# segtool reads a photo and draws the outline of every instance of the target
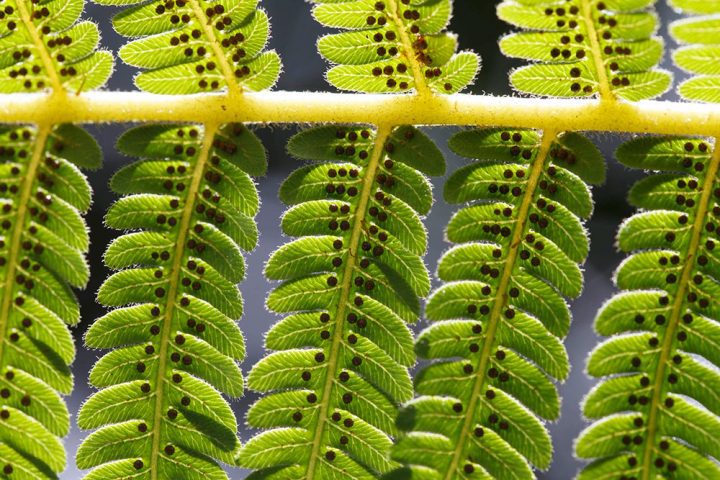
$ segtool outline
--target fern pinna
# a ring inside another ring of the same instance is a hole
[[[455,172],[446,183],[445,196],[450,203],[475,202],[457,213],[448,224],[447,238],[459,244],[441,258],[437,275],[447,283],[431,295],[425,314],[433,324],[419,335],[416,350],[419,356],[436,361],[421,369],[414,384],[420,397],[406,405],[399,418],[400,427],[410,431],[393,450],[393,458],[408,465],[396,478],[456,479],[461,478],[532,478],[531,465],[545,470],[551,461],[552,447],[548,433],[538,417],[552,421],[559,416],[559,398],[550,378],[563,380],[570,370],[562,340],[569,330],[570,314],[562,295],[575,298],[581,291],[582,276],[578,265],[588,254],[588,241],[580,219],[589,217],[593,207],[586,182],[598,183],[604,179],[604,160],[592,143],[578,134],[541,134],[530,130],[490,129],[462,132],[451,138],[450,149],[463,156],[481,160]]]
[[[269,33],[269,22],[266,14],[257,8],[258,0],[178,0],[174,1],[154,0],[93,0],[97,4],[130,6],[113,17],[113,27],[122,35],[129,37],[141,37],[120,48],[119,57],[129,64],[147,70],[140,73],[135,80],[138,87],[145,91],[163,94],[184,94],[227,90],[233,94],[242,90],[261,91],[274,85],[281,68],[280,59],[274,51],[264,52]]]
[[[101,152],[95,141],[79,126],[42,123],[34,126],[4,126],[0,128],[0,195],[2,204],[0,246],[0,465],[0,476],[7,478],[53,479],[64,469],[66,462],[64,449],[60,439],[69,432],[70,416],[61,395],[71,393],[74,380],[68,366],[76,355],[73,340],[67,328],[80,322],[80,309],[71,287],[85,287],[89,273],[84,257],[89,245],[89,237],[82,215],[91,205],[91,189],[79,168],[98,168],[101,163]],[[58,96],[99,87],[108,79],[113,63],[110,53],[96,51],[99,36],[96,24],[77,21],[83,9],[83,0],[51,0],[40,5],[35,2],[6,0],[0,4],[0,93],[50,91]]]
[[[0,4],[2,16],[0,20],[0,93],[32,92],[50,89],[56,94],[62,94],[66,91],[77,93],[97,88],[105,84],[113,69],[113,58],[110,52],[96,50],[100,39],[97,24],[85,21],[78,22],[84,7],[84,0],[5,0]]]
[[[140,478],[227,478],[215,459],[232,465],[238,445],[235,416],[219,392],[238,398],[243,393],[243,378],[237,363],[244,355],[243,337],[234,321],[242,315],[242,301],[235,284],[243,278],[245,268],[241,250],[253,249],[258,237],[253,218],[260,204],[250,176],[265,172],[265,151],[255,136],[241,125],[230,124],[221,126],[156,125],[136,127],[123,135],[117,145],[122,152],[145,158],[117,172],[110,185],[116,191],[127,195],[110,208],[105,221],[113,228],[138,231],[121,236],[109,246],[104,260],[109,267],[121,270],[110,277],[99,290],[98,299],[103,305],[119,307],[98,320],[87,333],[86,344],[93,348],[116,348],[99,360],[90,373],[90,383],[101,389],[82,406],[77,423],[83,429],[100,428],[83,442],[76,458],[79,468],[94,468],[87,479]]]
[[[299,238],[278,250],[269,260],[265,271],[269,278],[285,281],[269,295],[267,306],[277,313],[291,313],[269,331],[265,344],[275,352],[259,362],[249,374],[248,383],[252,389],[268,393],[248,411],[247,422],[254,427],[270,429],[251,440],[242,450],[240,461],[242,466],[260,470],[249,478],[370,479],[395,467],[388,457],[392,436],[396,435],[395,419],[398,403],[409,400],[414,392],[407,367],[414,363],[412,336],[405,323],[417,320],[419,313],[418,296],[425,296],[430,290],[430,278],[420,257],[426,249],[426,235],[418,214],[428,213],[432,198],[429,183],[420,172],[436,175],[444,171],[444,158],[429,138],[413,127],[378,128],[327,126],[301,132],[290,141],[289,151],[298,158],[325,161],[296,170],[281,187],[281,198],[292,206],[281,220],[284,233]]]
[[[718,478],[720,470],[715,459],[720,458],[720,433],[719,408],[720,376],[717,371],[720,334],[719,285],[716,279],[718,264],[717,254],[720,187],[720,152],[708,141],[689,138],[660,138],[639,138],[626,144],[617,151],[618,160],[631,167],[663,171],[639,182],[630,193],[630,202],[643,210],[623,224],[617,237],[621,251],[633,253],[618,269],[615,282],[623,291],[610,300],[597,316],[596,327],[600,334],[613,337],[597,347],[588,360],[588,373],[604,380],[585,398],[583,414],[597,421],[581,435],[576,446],[577,454],[583,458],[598,458],[579,475],[582,479],[616,478],[654,479],[660,477],[697,480]]]
[[[318,43],[319,52],[327,59],[336,65],[327,72],[327,80],[339,89],[372,93],[400,93],[415,90],[420,96],[435,93],[448,94],[459,92],[472,82],[479,68],[478,56],[471,52],[456,53],[458,41],[455,36],[444,31],[451,19],[452,5],[450,0],[411,1],[405,0],[311,0],[317,4],[313,10],[314,17],[325,26],[352,30],[322,37]]]
[[[74,343],[66,325],[76,325],[80,319],[80,307],[70,287],[84,287],[90,274],[83,255],[88,250],[89,238],[81,213],[87,211],[91,202],[90,186],[77,167],[97,168],[101,162],[101,152],[94,140],[80,128],[71,125],[51,126],[44,125],[39,127],[3,127],[0,131],[0,196],[2,200],[0,251],[2,298],[0,305],[0,466],[2,474],[37,479],[54,478],[66,465],[64,450],[59,438],[65,436],[69,429],[69,414],[60,394],[69,394],[73,387],[73,377],[68,367],[75,355]]]
[[[635,101],[654,97],[666,91],[672,81],[670,75],[653,67],[662,59],[663,45],[661,39],[651,36],[657,27],[657,17],[649,8],[655,0],[570,0],[563,2],[543,0],[504,0],[498,7],[498,17],[512,24],[533,31],[507,35],[499,44],[506,55],[537,61],[538,63],[517,69],[511,76],[512,85],[521,92],[558,97],[578,97],[599,96],[605,98],[618,98]]]
[[[676,64],[681,68],[696,76],[682,83],[678,88],[680,95],[689,100],[720,103],[720,18],[716,15],[720,14],[720,5],[717,1],[687,0],[670,0],[672,5],[686,12],[698,15],[694,18],[685,19],[674,22],[669,29],[672,35],[679,43],[687,45],[675,51],[673,58]]]

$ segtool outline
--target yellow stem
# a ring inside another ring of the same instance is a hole
[[[225,94],[207,94],[180,96],[159,95],[137,92],[88,92],[78,96],[52,96],[41,94],[22,94],[0,95],[0,123],[82,123],[173,122],[212,123],[238,122],[249,123],[337,123],[398,125],[473,126],[481,127],[502,125],[508,128],[515,128],[566,131],[592,131],[704,136],[720,137],[720,109],[717,105],[652,101],[632,103],[574,99],[569,100],[463,95],[435,95],[423,98],[416,95],[364,95],[300,92],[248,92],[235,97]]]
[[[588,36],[591,46],[592,55],[598,79],[598,87],[601,100],[615,101],[616,99],[611,90],[603,57],[603,53],[601,49],[599,36],[593,19],[592,8],[592,4],[591,0],[581,0],[582,16],[583,20],[586,26]]]
[[[422,70],[422,66],[416,57],[412,39],[411,39],[405,24],[401,16],[400,8],[398,4],[398,0],[387,0],[388,14],[390,18],[396,26],[400,41],[402,45],[402,53],[411,68],[415,85],[415,89],[419,97],[428,97],[433,95],[429,88]]]
[[[207,17],[198,0],[188,0],[194,15],[210,45],[225,79],[230,96],[234,96],[242,92],[241,86],[237,83],[233,68],[228,61],[226,54],[223,50],[221,44],[216,35],[213,26],[207,22]]]
[[[48,49],[45,44],[35,25],[32,20],[32,7],[28,9],[29,0],[17,0],[18,14],[24,25],[37,50],[44,68],[49,78],[51,86],[56,95],[64,96],[65,92]]]

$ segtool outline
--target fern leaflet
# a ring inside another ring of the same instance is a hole
[[[0,178],[2,201],[0,252],[1,277],[0,330],[0,397],[3,403],[0,412],[0,466],[3,474],[36,479],[56,478],[66,465],[63,447],[58,437],[67,435],[69,428],[69,413],[60,395],[71,393],[74,379],[68,367],[75,355],[72,337],[65,325],[76,325],[80,319],[80,308],[70,286],[82,287],[87,283],[89,272],[83,254],[88,250],[89,238],[81,214],[90,207],[90,188],[77,166],[95,168],[101,164],[101,152],[94,140],[80,128],[70,125],[52,127],[43,125],[39,127],[1,127],[0,132]]]
[[[51,88],[56,94],[62,94],[66,91],[78,92],[94,89],[103,86],[112,72],[113,58],[110,52],[96,51],[99,40],[98,26],[91,22],[77,22],[84,8],[84,0],[48,0],[41,3],[29,0],[6,0],[2,11],[3,17],[0,21],[0,93],[7,93],[37,91]]]
[[[280,197],[292,206],[281,220],[284,233],[299,238],[276,251],[265,266],[268,278],[285,281],[268,296],[267,305],[273,312],[292,313],[273,327],[266,339],[267,348],[278,350],[259,362],[249,374],[248,387],[268,394],[253,406],[246,417],[251,426],[268,429],[245,444],[239,460],[243,466],[260,470],[249,478],[370,479],[397,466],[387,456],[396,430],[397,403],[411,399],[413,391],[408,369],[414,362],[411,334],[405,323],[418,320],[419,298],[430,290],[430,278],[420,257],[426,249],[426,235],[418,214],[426,214],[432,198],[428,181],[419,171],[436,176],[444,172],[444,158],[429,138],[413,127],[386,128],[320,127],[300,133],[291,140],[288,150],[298,158],[325,161],[300,168],[281,186]]]
[[[269,35],[269,22],[265,12],[257,8],[258,0],[178,0],[174,1],[154,0],[93,0],[97,4],[130,6],[113,17],[113,26],[122,35],[136,39],[121,48],[118,56],[129,64],[146,70],[135,77],[138,88],[149,92],[164,94],[185,94],[216,91],[226,89],[235,94],[242,90],[259,91],[269,88],[275,84],[281,69],[280,57],[273,51],[263,52]]]
[[[226,479],[226,475],[215,460],[232,464],[239,445],[234,414],[219,392],[235,397],[243,395],[243,378],[236,362],[245,356],[242,335],[234,320],[242,315],[242,300],[235,285],[245,275],[241,250],[253,249],[258,238],[253,218],[260,204],[250,175],[264,174],[266,162],[264,150],[257,137],[240,124],[217,126],[148,125],[131,129],[119,139],[118,148],[126,154],[145,158],[119,171],[111,180],[112,189],[126,195],[110,209],[105,219],[112,228],[137,231],[118,238],[109,246],[104,260],[110,268],[121,269],[102,285],[97,299],[106,306],[119,307],[96,321],[85,338],[89,348],[115,348],[97,362],[90,374],[90,383],[101,389],[82,406],[77,423],[82,429],[99,429],[84,440],[76,459],[80,469],[95,468],[86,479],[145,478]]]
[[[318,43],[319,52],[331,62],[337,65],[328,71],[327,80],[338,89],[375,93],[394,93],[414,90],[421,95],[433,93],[449,94],[459,92],[473,81],[479,68],[478,56],[471,52],[455,53],[457,49],[457,37],[444,31],[450,20],[452,9],[451,0],[412,1],[406,0],[312,0],[316,5],[313,11],[315,18],[325,26],[347,29],[351,31],[328,35],[321,38]]]
[[[619,248],[632,254],[616,272],[616,283],[623,291],[610,300],[597,316],[596,329],[601,335],[614,336],[594,349],[588,361],[588,373],[604,380],[585,398],[583,414],[597,421],[582,433],[575,448],[581,458],[597,458],[580,475],[580,479],[619,478],[647,480],[662,477],[697,480],[718,478],[720,470],[715,459],[720,458],[720,412],[719,408],[720,376],[717,372],[720,310],[717,300],[720,295],[720,285],[716,279],[718,264],[717,254],[720,184],[720,152],[702,139],[672,138],[641,138],[622,145],[617,153],[618,160],[630,167],[664,171],[641,181],[630,192],[630,202],[643,210],[622,224],[618,237]]]
[[[508,35],[501,40],[500,45],[504,54],[539,62],[512,72],[511,79],[513,86],[520,91],[539,95],[563,97],[585,97],[598,95],[606,99],[615,97],[633,101],[655,97],[665,92],[670,87],[671,79],[669,73],[653,68],[662,59],[663,45],[661,39],[651,36],[656,28],[657,18],[649,9],[654,0],[570,0],[562,3],[542,0],[505,0],[497,7],[500,18],[514,25],[531,31]]]
[[[534,477],[529,464],[541,469],[548,468],[552,453],[550,437],[539,418],[553,420],[559,416],[559,399],[550,377],[563,380],[569,372],[568,358],[561,341],[568,331],[571,317],[563,296],[576,297],[581,291],[582,276],[578,265],[588,254],[588,242],[580,218],[588,218],[593,208],[586,182],[598,183],[604,180],[604,160],[593,144],[580,135],[491,129],[462,132],[451,139],[450,148],[460,155],[482,159],[455,172],[446,183],[445,198],[452,203],[476,202],[458,212],[451,220],[446,234],[450,241],[463,244],[448,250],[439,263],[438,276],[447,284],[434,292],[427,304],[426,315],[434,323],[420,334],[415,348],[419,356],[436,361],[421,370],[415,380],[416,390],[421,396],[404,407],[398,422],[408,433],[393,450],[393,458],[408,465],[396,478],[446,479],[477,478],[521,479]]]
[[[720,103],[720,24],[720,3],[713,1],[681,0],[671,0],[673,5],[690,13],[708,15],[674,22],[671,26],[671,32],[674,38],[681,43],[689,45],[675,51],[674,60],[677,65],[692,74],[697,76],[682,83],[677,90],[685,98],[691,100]]]

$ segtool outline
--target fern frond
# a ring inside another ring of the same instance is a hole
[[[587,219],[593,210],[588,183],[602,183],[605,173],[603,157],[590,141],[578,134],[492,129],[461,132],[452,138],[449,147],[459,155],[481,160],[455,172],[446,183],[445,198],[452,203],[475,202],[457,212],[448,225],[447,238],[458,245],[441,258],[437,275],[446,283],[430,296],[425,315],[434,323],[420,334],[415,348],[420,357],[434,361],[420,371],[414,383],[419,396],[403,409],[397,422],[407,433],[393,450],[393,459],[408,465],[393,478],[463,479],[468,478],[533,478],[532,466],[545,470],[551,462],[552,444],[542,420],[554,420],[560,415],[559,398],[551,379],[565,380],[569,371],[568,357],[561,342],[569,330],[570,312],[562,296],[578,297],[583,283],[579,265],[588,254],[588,240],[580,219]]]
[[[265,173],[266,163],[265,151],[256,136],[242,125],[230,124],[218,126],[146,125],[129,130],[119,139],[118,150],[143,159],[120,170],[112,179],[111,188],[124,195],[107,213],[106,221],[112,228],[134,231],[115,240],[107,249],[105,263],[118,271],[103,284],[97,296],[102,304],[117,308],[95,322],[85,337],[88,347],[115,349],[100,359],[90,373],[90,384],[102,389],[89,398],[80,411],[77,424],[84,429],[98,429],[83,441],[76,458],[81,469],[95,468],[85,478],[109,480],[140,476],[146,478],[227,479],[217,461],[232,464],[239,445],[235,415],[219,392],[238,398],[243,392],[243,378],[237,363],[244,355],[243,337],[234,319],[241,317],[243,304],[236,284],[244,277],[244,262],[241,251],[254,248],[258,234],[253,218],[260,204],[251,176]]]
[[[672,0],[670,4],[696,17],[674,22],[670,28],[672,36],[680,43],[686,45],[675,51],[673,58],[676,64],[681,68],[694,75],[694,77],[682,83],[678,88],[680,95],[689,100],[720,103],[720,3],[713,1],[681,0]]]
[[[592,352],[588,362],[588,373],[603,380],[587,397],[583,406],[584,414],[596,422],[582,433],[576,445],[576,452],[581,458],[595,459],[580,475],[579,479],[616,478],[654,479],[659,477],[700,480],[720,478],[720,398],[719,347],[720,335],[720,284],[717,279],[720,260],[716,252],[720,231],[720,151],[704,140],[671,137],[636,139],[621,146],[617,153],[618,159],[627,166],[663,172],[638,182],[630,193],[630,202],[642,210],[623,224],[618,235],[620,249],[632,254],[617,270],[616,283],[622,291],[606,304],[595,321],[598,333],[611,337]]]
[[[21,478],[52,479],[66,466],[64,449],[60,440],[69,431],[69,413],[60,395],[71,393],[74,380],[68,366],[75,356],[74,344],[68,327],[80,321],[80,308],[71,287],[84,287],[90,274],[84,257],[89,245],[89,236],[81,214],[87,211],[91,202],[90,186],[77,167],[97,168],[101,162],[101,152],[93,138],[77,126],[63,125],[55,127],[0,127],[0,227],[3,233],[0,242],[0,427],[0,475]]]
[[[246,419],[252,427],[268,429],[248,442],[240,453],[240,464],[258,471],[249,478],[371,479],[398,466],[387,457],[397,430],[395,422],[398,403],[412,399],[413,390],[408,368],[414,361],[412,335],[405,323],[416,321],[419,314],[419,298],[428,294],[430,287],[429,275],[420,257],[426,250],[426,235],[419,216],[428,212],[432,196],[426,174],[443,174],[445,166],[442,154],[428,137],[413,127],[386,128],[336,127],[315,128],[296,135],[289,143],[289,152],[302,159],[320,161],[295,171],[280,188],[281,199],[292,206],[282,218],[283,232],[298,239],[277,250],[267,262],[266,275],[271,279],[285,281],[266,299],[269,310],[289,314],[269,331],[265,345],[274,351],[258,363],[248,376],[248,387],[266,393],[250,410]]]
[[[548,0],[504,0],[498,7],[498,16],[512,25],[531,31],[508,35],[499,42],[502,50],[506,55],[538,62],[516,70],[511,75],[512,85],[521,92],[554,97],[580,97],[599,96],[606,99],[619,98],[633,101],[657,97],[669,88],[672,79],[669,73],[654,68],[663,56],[663,42],[653,34],[657,27],[657,18],[652,9],[653,0],[571,0],[564,2]]]
[[[178,0],[169,2],[162,0],[92,0],[101,5],[128,6],[113,18],[113,25],[119,34],[136,39],[121,48],[118,56],[129,64],[144,69],[135,79],[138,87],[149,92],[163,94],[184,94],[227,90],[235,93],[243,90],[258,91],[273,87],[282,68],[279,56],[273,51],[264,52],[269,34],[269,23],[266,13],[258,7],[258,0]]]
[[[98,51],[99,33],[97,25],[87,21],[78,22],[84,7],[84,0],[48,0],[41,2],[26,0],[6,0],[3,5],[3,17],[0,21],[0,93],[29,92],[50,89],[56,92],[77,92],[95,89],[105,84],[113,70],[113,58],[110,52]]]
[[[312,0],[316,5],[313,10],[314,17],[325,26],[349,30],[345,32],[323,36],[318,43],[319,52],[329,61],[336,65],[327,72],[327,81],[339,89],[372,93],[396,93],[414,90],[420,94],[449,94],[461,91],[473,81],[479,68],[479,57],[470,51],[456,53],[458,44],[456,36],[445,31],[451,17],[452,9],[452,0],[411,1],[407,0]]]

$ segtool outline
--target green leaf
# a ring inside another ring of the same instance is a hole
[[[670,27],[671,34],[677,41],[688,45],[678,49],[674,52],[673,57],[674,63],[694,76],[680,84],[678,91],[682,97],[689,100],[716,103],[720,102],[720,72],[716,67],[720,58],[720,20],[715,16],[709,15],[683,19],[673,22]],[[695,0],[674,0],[673,4],[687,13],[700,14],[716,14],[720,12],[720,5],[717,1],[699,2]]]
[[[392,160],[400,162],[430,176],[438,176],[445,174],[445,162],[441,152],[432,140],[426,135],[415,127],[407,126],[403,126],[394,130],[385,147],[389,154]]]
[[[3,186],[1,199],[4,206],[0,220],[5,231],[0,253],[3,265],[0,290],[4,307],[0,321],[0,394],[3,403],[0,419],[3,423],[0,441],[0,462],[18,475],[26,475],[30,478],[53,478],[65,468],[65,453],[60,439],[69,431],[69,412],[61,396],[71,392],[74,381],[68,365],[74,360],[75,348],[68,326],[77,324],[81,318],[79,304],[71,287],[85,287],[89,274],[85,258],[89,243],[87,229],[81,214],[90,205],[90,189],[86,179],[76,166],[95,168],[101,164],[101,153],[95,140],[78,126],[61,125],[38,128],[18,125],[0,127],[0,146],[4,153],[0,173]],[[10,41],[20,34],[14,34],[3,41]],[[61,3],[51,2],[48,6],[59,7]],[[67,5],[71,9],[78,5]]]
[[[280,478],[305,476],[317,478],[347,478],[370,479],[400,466],[389,459],[398,405],[412,398],[413,388],[408,369],[414,362],[412,337],[406,323],[419,319],[419,298],[430,291],[430,278],[420,256],[426,250],[427,238],[417,210],[428,210],[432,202],[428,181],[421,172],[441,175],[445,169],[443,156],[430,139],[414,127],[398,127],[391,130],[343,126],[323,126],[306,130],[293,137],[287,146],[290,153],[302,159],[328,162],[309,165],[292,173],[280,189],[280,197],[292,206],[282,218],[282,231],[296,238],[273,252],[265,267],[267,278],[284,281],[269,294],[266,304],[271,311],[290,314],[270,329],[265,346],[273,351],[255,365],[247,378],[250,389],[266,393],[253,405],[247,418],[252,427],[267,429],[253,438],[239,453],[239,465],[256,471],[249,478]]]
[[[671,0],[671,4],[675,7],[688,12],[701,14],[710,13],[717,13],[720,9],[720,5],[717,0]]]
[[[113,17],[113,25],[120,35],[137,38],[121,48],[119,54],[126,63],[145,69],[136,78],[136,83],[142,90],[162,94],[189,94],[224,90],[237,91],[260,91],[274,86],[281,70],[280,58],[274,51],[264,52],[269,34],[268,16],[258,8],[257,0],[242,1],[222,0],[214,2],[160,4],[118,0],[96,0],[99,4],[129,6]]]
[[[561,6],[545,0],[531,1],[504,0],[497,8],[498,16],[510,24],[529,31],[507,35],[500,40],[500,47],[505,55],[538,62],[511,72],[511,83],[519,91],[543,96],[560,97],[577,97],[600,96],[636,101],[659,96],[669,88],[671,81],[670,73],[655,68],[662,58],[663,44],[661,39],[652,36],[656,28],[656,19],[650,1],[632,1],[600,2],[591,6],[579,0],[572,0]]]
[[[638,182],[631,191],[630,202],[645,210],[634,215],[621,226],[618,238],[620,249],[631,254],[619,267],[615,277],[617,286],[622,290],[601,308],[595,323],[598,333],[610,337],[593,350],[588,361],[587,372],[601,380],[584,401],[583,413],[596,421],[580,434],[576,447],[577,456],[595,460],[587,466],[579,478],[588,479],[600,476],[660,476],[670,472],[679,478],[710,478],[718,472],[714,460],[720,449],[715,432],[720,427],[717,392],[720,377],[715,370],[720,358],[714,345],[718,340],[720,311],[710,299],[717,297],[720,287],[712,276],[716,233],[706,226],[713,225],[718,157],[705,139],[673,137],[649,137],[630,140],[617,150],[617,158],[629,167],[661,171]]]
[[[419,92],[430,91],[437,94],[452,94],[460,91],[472,83],[479,69],[479,60],[476,54],[469,52],[456,53],[457,41],[453,35],[444,32],[450,20],[452,8],[451,0],[431,0],[415,4],[410,8],[395,2],[381,3],[370,0],[352,0],[340,2],[313,0],[317,4],[312,11],[315,19],[323,25],[352,31],[323,36],[318,43],[319,53],[336,65],[327,72],[327,82],[340,89],[370,93],[400,93],[415,90]]]
[[[687,47],[677,50],[674,55],[674,59],[677,65],[686,70],[693,73],[703,75],[720,75],[720,68],[717,67],[717,59],[720,58],[720,46],[715,45],[709,46],[700,45],[698,46]]]
[[[235,320],[242,315],[243,303],[236,284],[244,275],[243,249],[250,249],[256,243],[257,231],[253,218],[260,204],[251,174],[265,172],[266,155],[257,138],[242,125],[230,124],[217,127],[148,125],[132,128],[119,139],[118,148],[129,155],[148,157],[121,170],[110,184],[121,193],[130,194],[114,203],[106,217],[108,224],[120,229],[138,229],[113,241],[105,254],[106,265],[119,270],[108,278],[97,293],[99,302],[117,308],[95,322],[85,338],[89,347],[115,349],[99,360],[90,373],[90,382],[100,389],[82,406],[77,423],[84,429],[97,429],[80,446],[77,463],[82,468],[93,468],[86,478],[121,478],[132,475],[201,479],[228,478],[219,463],[233,464],[240,445],[235,416],[222,394],[238,398],[243,394],[244,382],[238,363],[245,356],[244,340]]]
[[[59,439],[46,430],[43,425],[21,411],[11,407],[5,407],[0,411],[4,413],[3,428],[0,432],[0,444],[9,455],[16,458],[19,463],[32,462],[41,470],[45,468],[50,469],[54,472],[61,472],[66,465],[63,447]]]
[[[75,94],[103,87],[112,73],[114,60],[112,54],[106,51],[97,51],[100,35],[96,24],[89,22],[78,22],[84,7],[84,0],[46,0],[36,13],[29,7],[25,12],[15,5],[8,5],[3,12],[3,28],[0,49],[0,93],[21,93],[54,90]],[[13,55],[14,52],[28,52],[24,55]]]
[[[711,45],[720,43],[720,19],[709,17],[702,17],[694,18],[685,19],[674,22],[670,26],[670,30],[673,37],[677,40],[684,43],[693,44]]]
[[[700,101],[712,103],[720,103],[720,79],[716,76],[699,76],[683,82],[679,87],[679,93],[685,98],[689,100]]]
[[[599,150],[592,142],[582,135],[572,132],[567,132],[559,136],[557,150],[557,158],[551,151],[551,156],[566,169],[575,174],[586,182],[595,185],[605,184],[607,167],[603,157]]]
[[[582,275],[578,264],[587,256],[587,236],[575,211],[587,218],[593,208],[586,181],[603,182],[605,165],[596,147],[578,134],[567,133],[547,139],[534,131],[496,128],[459,132],[448,142],[454,153],[479,160],[456,171],[446,183],[445,198],[452,203],[472,202],[453,215],[446,230],[448,240],[459,244],[445,252],[438,265],[438,276],[443,283],[428,299],[425,315],[433,324],[418,335],[415,352],[429,362],[419,370],[414,381],[419,397],[401,411],[397,424],[408,433],[393,449],[393,458],[407,465],[386,478],[418,478],[532,478],[532,466],[545,470],[553,457],[550,437],[540,419],[556,419],[559,414],[559,396],[552,379],[564,380],[569,372],[569,361],[561,340],[569,330],[570,312],[561,294],[574,297],[582,290]]]

